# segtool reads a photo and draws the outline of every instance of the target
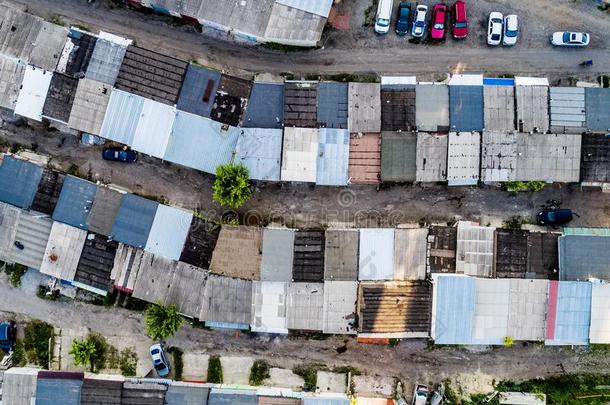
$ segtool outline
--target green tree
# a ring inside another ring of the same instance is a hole
[[[162,340],[175,334],[180,328],[183,322],[183,318],[179,314],[175,305],[171,305],[167,307],[157,304],[148,307],[146,311],[145,322],[148,335],[154,340]]]
[[[75,366],[82,365],[86,367],[89,367],[90,371],[94,372],[94,362],[97,352],[97,348],[94,341],[88,338],[83,340],[74,339],[72,343],[71,349],[68,353],[74,356],[74,362]]]
[[[221,205],[236,209],[240,207],[251,198],[252,194],[249,171],[246,167],[240,164],[229,163],[231,164],[221,165],[216,168],[216,179],[213,186],[213,200]]]

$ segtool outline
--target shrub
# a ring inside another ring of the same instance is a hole
[[[505,336],[503,340],[503,345],[506,347],[512,347],[514,344],[514,340],[512,337],[508,336]]]
[[[508,219],[504,221],[503,222],[502,228],[504,229],[511,230],[520,230],[525,222],[523,218],[520,216],[513,216]]]
[[[9,275],[9,281],[12,286],[17,288],[21,286],[21,279],[27,270],[27,267],[16,263],[11,265],[6,264],[5,268],[5,272]]]
[[[125,348],[120,352],[119,359],[119,367],[123,376],[135,376],[137,367],[137,356],[133,349],[129,348]]]
[[[304,391],[315,391],[317,387],[317,372],[321,370],[326,370],[327,368],[325,365],[317,363],[311,363],[313,364],[302,365],[298,366],[293,369],[293,373],[300,376],[304,379]]]
[[[545,187],[546,183],[542,181],[511,181],[503,183],[503,187],[506,191],[515,193],[518,192],[525,192],[529,191],[536,192],[541,191]]]
[[[253,365],[250,372],[249,380],[249,384],[253,386],[261,386],[265,379],[270,378],[269,369],[269,365],[266,361],[262,360],[256,360]]]
[[[178,381],[182,380],[183,366],[183,352],[180,348],[176,347],[170,347],[167,351],[172,354],[174,375],[174,380]]]
[[[219,356],[212,356],[209,358],[208,365],[207,382],[211,383],[220,384],[223,382],[223,374],[221,361]]]
[[[221,165],[216,168],[216,178],[213,187],[213,200],[221,205],[235,209],[241,206],[251,198],[252,193],[248,170],[244,165],[229,163],[231,164]]]
[[[96,372],[105,367],[106,363],[106,355],[108,352],[108,346],[104,337],[98,334],[91,334],[84,340],[74,339],[69,354],[74,355],[74,363],[76,366],[81,365],[89,368],[90,372]]]
[[[145,321],[147,332],[153,340],[162,340],[174,335],[180,328],[183,322],[183,318],[179,314],[175,305],[171,305],[166,307],[158,304],[149,306],[146,311]]]
[[[24,329],[23,350],[22,354],[27,357],[28,362],[38,365],[44,368],[48,368],[50,359],[50,351],[53,346],[54,330],[53,326],[43,321],[37,320],[32,320],[27,323]]]

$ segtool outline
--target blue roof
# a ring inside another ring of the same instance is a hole
[[[283,124],[284,94],[284,84],[259,83],[255,82],[252,88],[244,121],[243,127],[262,128],[282,128]]]
[[[512,78],[484,78],[483,81],[483,85],[507,86],[514,86],[516,81]]]
[[[56,207],[53,213],[53,219],[84,230],[88,230],[87,220],[93,204],[97,191],[97,185],[85,180],[71,176],[66,176],[61,191]]]
[[[43,378],[39,375],[36,388],[36,405],[55,405],[59,404],[66,405],[80,405],[81,390],[83,382],[82,379],[54,378]]]
[[[610,105],[610,88],[585,88],[585,102],[586,122],[587,126],[590,130],[607,131],[610,129],[610,108],[607,107]]]
[[[557,299],[557,306],[555,326],[555,334],[554,339],[546,342],[548,344],[563,344],[567,345],[574,344],[588,344],[589,340],[589,333],[591,314],[592,284],[588,282],[577,282],[563,281],[559,283]]]
[[[42,167],[26,161],[14,158],[5,154],[0,166],[0,201],[22,208],[28,209],[33,203],[43,171]]]
[[[560,280],[575,281],[585,281],[591,278],[595,278],[603,280],[610,281],[610,237],[606,236],[588,235],[567,235],[559,237],[559,272]]]
[[[166,150],[164,159],[172,162],[213,174],[217,166],[228,163],[232,161],[238,139],[242,130],[235,127],[230,127],[226,130],[222,130],[223,124],[218,122],[189,113],[178,111]]]
[[[350,135],[348,129],[341,129],[321,128],[319,132],[319,151],[317,159],[316,184],[321,185],[341,186],[347,185],[348,177],[349,143]]]
[[[212,391],[209,395],[207,405],[255,405],[259,402],[256,395],[238,394],[231,394],[217,393]]]
[[[322,127],[333,128],[347,128],[348,120],[348,83],[330,82],[322,82],[318,84],[317,97],[317,121]]]
[[[450,127],[451,131],[481,131],[484,126],[484,116],[483,101],[484,99],[483,86],[470,86],[457,85],[453,86],[449,86],[449,101]]]
[[[472,340],[472,336],[473,320],[475,308],[475,277],[453,276],[439,276],[435,288],[436,307],[435,322],[435,334],[434,339],[436,344],[470,344]]]
[[[197,65],[189,64],[178,99],[177,104],[177,109],[206,117],[210,117],[211,112],[218,87],[220,82],[221,74],[220,72],[209,69]],[[207,96],[205,101],[203,96]]]
[[[280,175],[283,133],[282,129],[244,128],[236,144],[235,163],[240,163],[249,169],[250,179],[270,181],[280,181]]]
[[[303,399],[303,405],[349,405],[350,403],[349,399],[345,398],[325,397],[314,397],[305,396]]]
[[[171,384],[168,387],[165,397],[165,403],[168,405],[206,405],[208,397],[209,389],[205,387],[195,386],[186,386]]]
[[[156,214],[158,203],[132,194],[125,194],[122,198],[118,214],[112,229],[112,239],[134,247],[144,248],[147,242],[150,231]]]

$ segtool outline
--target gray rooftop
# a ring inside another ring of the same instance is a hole
[[[589,130],[606,132],[610,130],[610,110],[607,108],[610,103],[610,88],[585,88],[586,120],[586,124]]]
[[[358,260],[359,230],[327,230],[325,238],[326,247],[325,248],[325,272],[324,279],[327,281],[353,281],[357,280],[358,274]]]
[[[261,128],[282,128],[283,124],[284,94],[284,85],[280,83],[259,83],[255,82],[253,84],[244,121],[244,127]]]
[[[276,42],[289,45],[314,47],[320,41],[327,18],[286,6],[276,2],[273,5],[271,14],[269,17],[268,22],[264,31],[264,40],[268,42]]]
[[[113,190],[106,187],[97,187],[97,189],[91,210],[87,219],[88,229],[93,232],[103,235],[108,236],[112,234],[112,227],[120,208],[122,195],[116,191]]]
[[[592,278],[608,281],[610,281],[610,237],[602,236],[576,235],[564,235],[559,238],[559,279],[565,281],[586,281]]]
[[[95,45],[86,73],[86,78],[104,83],[111,86],[114,86],[124,57],[127,49],[126,47],[104,39],[98,39]]]
[[[206,405],[208,398],[209,390],[210,389],[198,386],[180,386],[173,384],[168,386],[168,389],[165,397],[166,405]]]
[[[290,229],[264,228],[263,233],[261,271],[261,281],[279,281],[288,282],[292,281],[295,230]]]
[[[483,86],[459,85],[453,85],[449,87],[449,102],[450,124],[452,131],[481,131],[484,127],[484,110],[483,105],[484,101]]]
[[[516,177],[517,151],[517,134],[498,131],[485,131],[482,135],[481,162],[481,180],[484,182],[494,182],[513,181]]]
[[[481,141],[481,135],[477,132],[458,132],[460,133],[450,132],[449,137],[447,167],[447,176],[448,184],[457,186],[466,185],[476,185],[479,179],[480,165]]]
[[[587,134],[582,137],[581,152],[582,159],[581,164],[581,181],[584,183],[595,184],[610,183],[610,137],[604,134]]]
[[[382,132],[381,153],[381,177],[382,181],[401,182],[412,182],[416,180],[416,162],[417,140],[417,133],[405,132]]]
[[[3,375],[2,396],[3,404],[8,405],[30,404],[35,403],[36,399],[37,376],[38,370],[36,369],[26,369],[12,368],[5,371]]]
[[[516,180],[523,181],[572,182],[578,182],[580,177],[581,135],[560,134],[518,134],[517,141],[517,161]]]
[[[382,87],[381,92],[381,127],[382,131],[408,131],[416,129],[416,88],[413,86],[406,89],[395,89]]]
[[[97,193],[97,185],[88,181],[72,176],[66,176],[63,185],[60,196],[53,214],[53,219],[84,230],[88,230],[88,218]]]
[[[9,261],[9,255],[13,247],[14,240],[14,236],[17,230],[17,226],[21,210],[8,204],[2,203],[0,201],[0,261]]]
[[[260,272],[262,236],[262,229],[257,227],[241,226],[222,226],[218,240],[212,258],[210,265],[210,272],[229,277],[236,277],[249,280],[256,279],[260,279]]]
[[[34,200],[43,171],[42,167],[37,165],[8,155],[4,155],[2,160],[0,160],[0,201],[8,203],[25,209],[30,208]]]
[[[317,120],[320,127],[346,129],[348,126],[348,83],[330,82],[320,82],[318,86],[317,97]]]
[[[448,86],[443,84],[418,84],[416,87],[416,123],[419,131],[429,131],[433,132],[442,131],[448,131],[449,127],[449,93]]]
[[[9,253],[11,262],[18,263],[39,270],[41,267],[45,252],[49,239],[53,222],[50,218],[23,211],[19,214],[19,219],[16,231],[14,235],[14,239],[11,243],[11,248]],[[24,246],[23,250],[16,248],[12,243],[19,240]]]
[[[213,275],[210,275],[203,293],[202,302],[202,308],[198,318],[203,321],[236,324],[248,324],[251,322],[252,302],[252,281]]]
[[[580,133],[584,131],[586,126],[585,101],[585,89],[572,87],[550,87],[550,110],[551,130],[554,132],[559,132]]]
[[[288,289],[288,295],[286,301],[287,308],[286,312],[287,316],[287,325],[288,329],[315,331],[322,331],[323,327],[324,284],[325,283],[290,283]]]
[[[427,270],[426,265],[428,228],[422,228],[406,229],[398,228],[395,230],[394,253],[394,280],[425,280]]]
[[[68,122],[69,127],[83,132],[96,135],[100,134],[103,122],[111,95],[111,86],[102,82],[85,78],[79,80]]]
[[[216,94],[220,81],[221,73],[217,71],[189,63],[182,87],[178,98],[177,105],[177,109],[206,117],[210,117],[210,115]]]
[[[379,83],[357,83],[349,82],[348,99],[349,114],[348,117],[348,127],[351,132],[364,133],[381,131],[381,89]]]
[[[270,17],[274,0],[269,0],[255,1],[249,0],[237,2],[229,2],[222,0],[202,0],[197,17],[200,23],[214,27],[223,26],[239,32],[258,37],[262,37]]]
[[[36,405],[52,405],[60,403],[67,405],[80,405],[81,388],[83,383],[83,373],[54,373],[41,371],[38,375],[38,379],[36,389]]]
[[[516,86],[517,120],[517,127],[520,132],[531,132],[535,130],[539,132],[547,132],[549,129],[548,90],[548,86]]]
[[[72,108],[78,84],[78,79],[55,72],[53,74],[43,108],[43,116],[65,123],[68,122]]]
[[[113,225],[111,237],[115,240],[131,246],[143,248],[146,244],[156,213],[158,203],[132,194],[126,194],[122,196],[120,208]]]
[[[437,135],[425,133],[418,133],[416,160],[416,182],[437,182],[446,181],[447,177],[447,161],[448,135]]]
[[[18,60],[7,58],[0,56],[0,107],[14,111],[19,93],[21,84],[23,80],[26,65]]]
[[[490,86],[488,85],[484,87],[484,126],[486,131],[510,131],[515,130],[515,102],[514,87],[510,86]]]
[[[118,243],[114,241],[110,241],[107,237],[90,233],[87,236],[77,268],[74,280],[96,289],[100,292],[106,292],[111,290],[112,286],[110,277],[113,266]]]

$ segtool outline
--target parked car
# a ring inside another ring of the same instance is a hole
[[[128,149],[128,150],[118,147],[110,147],[104,149],[102,154],[103,160],[118,161],[122,162],[131,163],[136,162],[138,157],[137,152]]]
[[[518,38],[519,30],[518,18],[517,15],[512,14],[505,17],[504,22],[503,45],[507,46],[511,46],[516,44]]]
[[[458,0],[453,3],[452,8],[451,16],[452,34],[455,39],[462,39],[467,37],[468,33],[468,27],[466,11],[466,6],[465,2],[461,0]]]
[[[427,386],[422,384],[416,384],[413,395],[412,404],[413,405],[426,405],[428,397],[429,391]]]
[[[150,352],[153,364],[156,372],[159,377],[167,377],[170,372],[170,367],[164,352],[164,350],[161,344],[155,344],[150,347]]]
[[[492,12],[489,17],[488,24],[487,42],[489,46],[490,45],[495,46],[500,45],[502,37],[503,25],[503,15],[498,12]]]
[[[569,209],[544,209],[538,213],[536,217],[538,225],[542,225],[553,226],[564,224],[570,222],[573,218],[573,212]]]
[[[390,26],[390,22],[393,6],[393,0],[379,0],[375,21],[375,31],[379,34],[385,34],[389,32]]]
[[[433,12],[431,32],[431,38],[437,40],[444,39],[445,35],[445,21],[447,8],[445,4],[440,3],[433,6]]]
[[[412,28],[412,35],[415,37],[423,37],[425,32],[426,24],[426,20],[428,7],[425,5],[418,5],[416,9],[415,15]]]
[[[3,321],[0,325],[0,349],[5,350],[3,351],[9,352],[13,350],[15,344],[16,336],[16,325],[14,321]]]
[[[551,41],[552,45],[556,46],[573,47],[583,47],[588,45],[590,40],[590,36],[586,33],[576,32],[554,32],[551,37]]]
[[[395,31],[397,35],[401,36],[405,35],[409,32],[410,26],[411,15],[412,3],[404,1],[399,4],[397,16],[396,27]]]

